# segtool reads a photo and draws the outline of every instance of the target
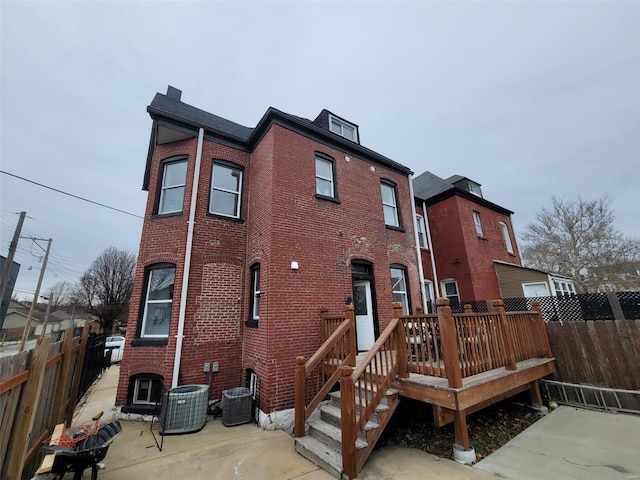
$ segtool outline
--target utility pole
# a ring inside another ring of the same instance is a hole
[[[37,303],[42,282],[47,263],[52,241],[52,239],[48,239],[48,243],[41,270],[38,282],[29,314],[22,338],[21,343],[19,348],[19,352],[23,351],[27,336],[30,329],[32,319],[34,310]],[[41,239],[33,239],[36,240],[43,240]]]
[[[15,253],[23,224],[27,212],[21,211],[18,222],[15,230],[13,238],[10,244],[7,260],[6,261],[0,279],[0,302],[4,299],[5,291],[8,283],[10,271],[12,266]]]

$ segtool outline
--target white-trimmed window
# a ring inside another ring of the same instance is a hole
[[[164,163],[163,168],[162,180],[160,196],[158,207],[158,214],[166,214],[182,212],[185,187],[187,164],[185,159],[180,161],[168,162]]]
[[[426,231],[424,219],[421,215],[416,215],[416,227],[418,242],[420,248],[428,248],[428,245],[426,235]]]
[[[396,188],[394,184],[390,182],[383,181],[381,184],[381,190],[385,224],[388,226],[400,228],[397,204]]]
[[[148,405],[155,405],[160,403],[162,396],[162,382],[160,376],[153,374],[141,374],[132,379],[134,383],[133,386],[133,397],[131,400],[133,404]]]
[[[499,222],[500,229],[505,243],[506,248],[508,252],[509,253],[513,254],[514,252],[513,246],[510,238],[508,226],[503,222]]]
[[[399,265],[395,265],[390,269],[393,298],[393,302],[400,302],[402,305],[403,312],[406,316],[410,314],[409,298],[406,277],[406,267]]]
[[[575,287],[572,281],[565,279],[556,278],[552,278],[553,285],[555,292],[555,296],[561,296],[574,295],[576,294]]]
[[[209,206],[209,213],[219,215],[235,218],[239,218],[240,216],[242,182],[243,170],[226,163],[214,162],[212,170],[211,187]]]
[[[260,300],[261,293],[260,288],[260,264],[254,264],[251,268],[251,294],[250,317],[249,321],[256,324],[259,320]]]
[[[329,126],[331,131],[348,139],[357,142],[357,131],[355,126],[348,123],[332,115],[329,115]]]
[[[483,229],[481,220],[479,212],[475,211],[473,211],[473,216],[476,232],[479,237],[484,237]]]
[[[168,336],[171,314],[173,293],[175,277],[175,266],[173,266],[149,269],[148,273],[144,311],[141,328],[141,337],[150,338],[165,338]]]
[[[480,185],[477,184],[473,182],[469,181],[468,184],[469,192],[480,197],[482,197],[482,193]]]
[[[426,308],[425,313],[432,313],[436,312],[436,308],[434,298],[434,291],[433,282],[429,280],[424,280],[424,284],[425,300]]]
[[[444,296],[450,300],[450,305],[452,308],[459,307],[460,301],[459,292],[457,282],[455,279],[446,279],[441,282],[442,290]]]
[[[334,162],[328,159],[318,155],[316,155],[315,160],[316,182],[316,194],[321,196],[334,198],[336,197],[335,188]]]

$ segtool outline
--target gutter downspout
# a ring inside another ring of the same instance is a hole
[[[427,296],[425,287],[424,282],[424,273],[423,269],[421,253],[418,236],[418,232],[416,226],[416,207],[414,193],[413,188],[413,184],[412,175],[409,175],[409,181],[410,191],[412,210],[413,221],[414,227],[414,242],[416,250],[418,267],[420,279],[420,289],[421,293],[422,303],[423,312],[427,313]]]
[[[436,298],[440,298],[440,288],[437,274],[434,254],[429,221],[428,217],[427,210],[426,202],[423,201],[423,217],[425,221],[426,232],[427,240],[429,248],[432,267],[432,271],[434,280],[434,293]]]
[[[188,228],[182,284],[178,325],[177,340],[172,380],[172,388],[177,387],[181,360],[181,355],[183,343],[188,289],[194,228],[195,222],[195,214],[199,185],[199,174],[201,165],[204,129],[200,127],[198,138],[194,176],[192,185],[190,211],[188,223]]]

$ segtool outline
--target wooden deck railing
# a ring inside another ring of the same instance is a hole
[[[356,478],[370,451],[355,451],[356,440],[362,432],[385,395],[393,380],[397,377],[403,378],[408,376],[406,361],[398,361],[407,357],[406,343],[403,326],[399,319],[403,309],[399,302],[394,302],[394,317],[387,327],[380,335],[363,360],[354,368],[347,366],[342,367],[342,377],[340,381],[341,405],[342,455],[345,474],[350,478]]]
[[[437,314],[427,314],[419,313],[415,315],[400,316],[400,320],[406,339],[407,361],[407,368],[410,373],[415,373],[440,377],[445,377],[444,365],[442,361],[442,351],[440,337],[440,331]]]
[[[321,340],[323,344],[335,330],[346,320],[346,316],[329,316],[328,309],[321,309]]]
[[[345,316],[340,324],[332,321],[331,325],[336,327],[308,361],[303,357],[296,358],[295,383],[295,414],[294,433],[295,437],[301,437],[305,435],[305,423],[310,415],[340,379],[342,366],[355,366],[356,356],[355,327],[355,319],[353,306],[348,305],[345,310]],[[323,334],[328,332],[324,327],[323,322]]]

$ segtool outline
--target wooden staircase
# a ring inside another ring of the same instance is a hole
[[[340,390],[329,393],[329,402],[319,407],[320,417],[308,420],[306,424],[308,435],[295,439],[295,449],[300,454],[337,478],[343,478],[342,440],[341,399]],[[389,387],[384,394],[380,403],[376,408],[355,442],[356,455],[366,460],[385,428],[399,403],[398,391]],[[356,402],[356,416],[359,417],[360,406],[359,405],[360,391],[355,394]],[[371,389],[372,385],[368,385],[367,392]]]

